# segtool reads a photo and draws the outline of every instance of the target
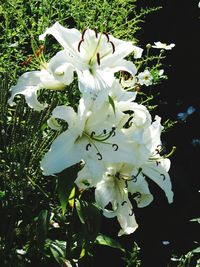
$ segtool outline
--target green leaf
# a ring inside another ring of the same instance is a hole
[[[55,260],[62,266],[63,266],[63,264],[65,257],[65,252],[66,242],[62,241],[55,240],[57,241],[52,241],[50,244],[50,250]]]
[[[199,218],[195,218],[190,220],[192,222],[196,222],[200,224],[200,216]]]
[[[108,95],[109,102],[113,109],[114,115],[115,113],[115,104],[112,97]]]
[[[83,209],[84,202],[78,199],[76,199],[75,204],[76,210],[79,218],[82,224],[85,224],[84,209],[83,211],[84,207]]]
[[[190,252],[195,253],[200,253],[200,247],[198,247],[194,249]]]
[[[58,182],[57,187],[58,195],[60,202],[62,210],[63,215],[65,213],[69,197],[74,186],[74,182],[77,176],[78,168],[78,166],[77,165],[73,165],[72,167],[66,169],[62,172],[58,174]]]
[[[122,247],[120,243],[113,239],[103,234],[99,234],[101,235],[98,235],[95,241],[95,243],[99,245],[103,245],[118,249],[124,252],[126,251],[122,248]]]
[[[5,195],[5,191],[0,191],[0,199],[4,197]]]
[[[44,246],[45,241],[47,237],[49,223],[50,217],[50,212],[47,210],[41,210],[38,217],[37,222],[37,239],[39,248],[42,250]]]
[[[91,203],[84,201],[80,199],[76,199],[76,207],[77,213],[81,223],[82,223],[83,230],[82,233],[84,233],[83,239],[84,244],[84,248],[87,250],[91,247],[95,240],[99,232],[101,224],[102,217],[102,213],[100,209],[93,203]]]

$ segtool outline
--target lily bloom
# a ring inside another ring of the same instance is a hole
[[[135,157],[134,152],[130,146],[124,132],[120,127],[122,127],[124,119],[128,119],[127,114],[117,110],[114,112],[109,102],[105,105],[102,105],[98,112],[93,112],[92,108],[86,106],[83,98],[81,98],[79,104],[78,110],[77,114],[70,106],[59,106],[54,109],[52,114],[53,119],[62,119],[68,123],[68,129],[57,137],[52,144],[49,151],[45,155],[41,162],[41,167],[44,175],[52,175],[61,171],[73,165],[82,161],[88,162],[86,161],[94,160],[98,163],[102,161],[117,162],[132,162]],[[96,107],[98,103],[96,99]]]
[[[134,77],[137,71],[136,67],[133,63],[124,59],[126,56],[135,51],[136,57],[140,57],[142,51],[130,42],[121,40],[113,37],[105,32],[98,33],[97,30],[85,29],[82,33],[75,29],[67,29],[57,22],[45,31],[39,38],[40,40],[44,40],[47,34],[52,35],[60,43],[64,50],[60,52],[71,70],[72,67],[78,76],[79,88],[82,93],[91,93],[95,91],[99,91],[112,86],[114,79],[115,79],[114,74],[119,71],[126,71]],[[68,74],[73,81],[73,72],[70,71]]]
[[[68,76],[69,70],[68,64],[62,61],[59,54],[56,54],[48,63],[44,62],[41,62],[41,70],[34,71],[30,71],[23,74],[19,78],[16,85],[10,87],[10,92],[11,90],[11,95],[8,101],[9,105],[11,106],[15,105],[14,99],[16,95],[21,94],[25,96],[26,102],[30,108],[39,111],[43,110],[47,105],[40,103],[37,99],[37,91],[44,88],[44,89],[57,90],[64,90],[67,84],[71,83],[70,76]],[[59,57],[59,67],[57,64]]]

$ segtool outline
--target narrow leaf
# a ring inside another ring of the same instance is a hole
[[[60,202],[62,210],[63,215],[64,215],[70,195],[74,186],[74,182],[77,176],[78,168],[78,166],[77,165],[73,165],[72,167],[66,169],[62,172],[58,174],[58,183],[57,187],[58,195]]]
[[[122,248],[122,247],[120,243],[113,239],[105,235],[101,234],[99,235],[98,235],[95,241],[95,243],[99,245],[103,245],[118,249],[124,252],[126,251]]]
[[[41,210],[38,217],[37,222],[37,236],[38,244],[40,249],[43,249],[44,244],[47,237],[49,223],[50,217],[50,212],[47,210]]]

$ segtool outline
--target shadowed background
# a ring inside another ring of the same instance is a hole
[[[166,267],[173,252],[180,256],[186,253],[197,246],[194,241],[200,242],[199,237],[199,223],[189,221],[194,218],[200,217],[199,207],[200,173],[199,175],[200,153],[200,90],[199,86],[200,68],[200,41],[199,37],[200,23],[200,10],[198,7],[198,1],[176,1],[172,0],[154,1],[149,0],[147,1],[137,1],[140,6],[151,6],[160,5],[163,7],[160,11],[148,15],[138,37],[140,45],[144,48],[147,43],[152,44],[157,41],[176,44],[175,48],[166,52],[166,63],[165,72],[168,76],[168,80],[165,81],[155,89],[160,92],[159,100],[160,104],[154,112],[163,118],[163,121],[169,118],[176,121],[178,113],[182,112],[186,112],[188,107],[192,106],[196,109],[193,114],[189,115],[185,121],[179,120],[175,126],[161,136],[169,152],[174,145],[177,149],[171,157],[171,163],[170,175],[172,180],[174,195],[174,203],[169,206],[163,193],[159,188],[152,184],[150,188],[155,198],[152,204],[145,208],[136,210],[136,216],[139,226],[138,230],[132,234],[132,240],[137,242],[141,249],[142,267]],[[97,258],[98,266],[104,266],[107,252],[110,259],[113,252],[113,261],[108,265],[115,267],[122,267],[124,263],[120,259],[120,255],[116,258],[116,251],[111,250],[101,253],[98,247]],[[107,231],[115,236],[117,226],[111,221],[106,221],[104,226]],[[130,237],[120,237],[120,242],[129,243],[131,248]],[[102,253],[105,253],[103,259],[101,257]]]

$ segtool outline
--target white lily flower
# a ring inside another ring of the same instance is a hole
[[[154,45],[152,45],[153,48],[160,49],[171,50],[174,46],[175,48],[175,44],[173,43],[172,43],[168,45],[165,43],[163,43],[159,41],[158,42],[154,42]]]
[[[145,85],[147,86],[152,85],[153,81],[153,78],[150,72],[148,71],[150,70],[146,70],[143,72],[139,73],[137,77],[138,77],[138,83],[141,85]]]
[[[142,168],[136,168],[132,167],[132,169],[127,177],[127,186],[128,190],[132,195],[137,204],[138,207],[141,208],[148,206],[153,200],[153,196],[150,192],[147,181],[142,173]],[[122,178],[124,174],[121,174]]]
[[[134,165],[139,167],[141,164],[147,160],[150,154],[149,148],[147,147],[147,143],[145,139],[146,137],[144,133],[147,131],[149,132],[151,128],[152,119],[150,114],[146,107],[143,105],[132,102],[131,104],[131,108],[130,109],[133,113],[130,119],[129,120],[129,128],[125,129],[127,136],[128,139],[131,140],[132,149],[137,156]],[[148,135],[147,133],[148,141],[149,139]]]
[[[67,78],[66,77],[65,84],[57,71],[52,71],[53,65],[55,66],[58,59],[60,64],[59,69],[62,70],[63,76],[67,77],[67,72],[69,71],[70,67],[64,63],[61,64],[60,58],[60,54],[57,54],[51,59],[49,63],[42,64],[40,71],[33,71],[27,72],[20,76],[18,80],[16,85],[10,87],[10,92],[11,90],[11,95],[8,101],[9,105],[11,106],[15,105],[14,99],[16,95],[20,94],[24,95],[27,103],[29,107],[39,111],[43,110],[47,105],[45,104],[41,104],[37,99],[37,91],[44,88],[54,90],[63,90],[66,85]],[[68,82],[72,82],[69,79]]]
[[[112,218],[116,216],[121,227],[121,229],[118,234],[118,236],[125,234],[131,234],[137,229],[138,225],[136,222],[134,214],[132,205],[128,197],[128,192],[125,180],[120,178],[120,172],[122,168],[124,172],[127,171],[122,164],[114,164],[108,167],[106,172],[104,173],[103,178],[96,186],[95,193],[95,198],[97,203],[103,210],[104,216],[108,218]],[[129,168],[128,164],[127,166],[128,170]]]
[[[156,156],[152,157],[144,164],[140,167],[141,170],[138,176],[138,170],[133,170],[132,174],[133,176],[137,176],[137,179],[135,179],[137,185],[137,180],[143,180],[145,176],[149,178],[153,181],[164,191],[166,196],[169,203],[173,203],[173,195],[172,186],[169,174],[168,173],[170,166],[170,160],[167,158],[163,158],[159,156],[159,154]],[[129,188],[128,190],[132,193],[134,193],[134,181],[131,185],[131,183],[128,184]],[[144,201],[139,199],[138,200],[140,205],[137,206],[141,207],[141,205],[140,201]],[[140,197],[138,198],[142,197],[142,193]],[[142,205],[143,207],[143,202]]]
[[[132,162],[136,156],[129,143],[123,130],[118,127],[127,115],[118,110],[114,113],[110,104],[104,105],[102,107],[98,112],[92,112],[94,111],[85,107],[84,99],[81,99],[79,105],[77,114],[70,106],[60,106],[55,108],[53,112],[53,119],[57,118],[62,119],[68,123],[68,129],[56,138],[52,144],[50,149],[46,154],[41,162],[41,166],[44,175],[51,175],[59,172],[83,160],[85,162],[90,160],[115,162]],[[97,101],[95,105],[99,105]]]
[[[90,160],[86,162],[83,162],[82,167],[82,169],[78,172],[77,177],[75,181],[75,183],[78,187],[79,189],[83,190],[88,189],[93,187],[94,188],[96,187],[97,183],[101,182],[103,178],[103,176],[107,170],[107,168],[108,162],[105,162],[99,161],[97,164],[96,160]]]
[[[68,29],[56,22],[53,26],[47,29],[39,38],[40,40],[44,40],[47,34],[54,36],[64,49],[62,52],[62,59],[65,59],[65,62],[73,66],[73,71],[77,71],[79,84],[79,88],[82,93],[90,93],[94,91],[99,91],[106,88],[111,87],[115,78],[113,73],[120,71],[124,71],[128,72],[135,77],[137,71],[135,65],[131,62],[123,59],[137,48],[130,42],[119,40],[106,33],[99,33],[95,30],[86,29],[81,33],[76,29]],[[68,73],[68,75],[72,81],[73,78],[73,72]]]

